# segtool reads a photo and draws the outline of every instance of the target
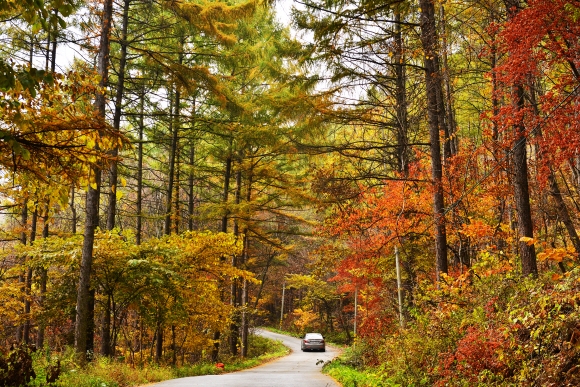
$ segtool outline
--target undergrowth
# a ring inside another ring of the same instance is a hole
[[[48,352],[37,351],[33,356],[36,378],[30,382],[28,386],[43,387],[71,387],[130,387],[182,377],[216,374],[231,372],[253,367],[273,359],[286,355],[289,351],[281,342],[271,340],[258,336],[251,336],[249,356],[245,359],[236,358],[222,359],[225,368],[221,369],[212,363],[187,364],[178,367],[164,366],[153,364],[146,364],[142,366],[135,366],[125,362],[98,356],[84,368],[75,363],[74,351],[70,350],[60,355],[55,355]],[[50,384],[46,382],[46,374],[56,366],[58,360],[62,372],[56,382]]]
[[[576,267],[563,274],[545,269],[539,278],[526,278],[513,271],[511,262],[503,262],[491,256],[486,256],[469,271],[444,276],[438,287],[427,281],[420,285],[414,295],[414,306],[409,308],[405,329],[394,328],[389,332],[377,332],[375,336],[361,338],[339,358],[325,365],[324,370],[345,386],[371,387],[380,386],[452,386],[463,387],[486,386],[580,386],[580,269]]]

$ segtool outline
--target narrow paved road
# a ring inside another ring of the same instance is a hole
[[[339,352],[336,348],[327,346],[326,352],[302,352],[300,348],[300,339],[267,331],[261,329],[258,334],[271,339],[280,340],[293,351],[287,356],[261,366],[234,373],[183,378],[171,380],[156,384],[152,387],[281,387],[340,387],[333,379],[321,373],[322,364],[316,364],[318,360],[328,361],[337,356]]]

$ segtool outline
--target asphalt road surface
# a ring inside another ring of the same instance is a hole
[[[286,387],[340,387],[333,379],[321,373],[322,363],[317,365],[318,360],[329,361],[340,353],[335,347],[326,346],[326,352],[302,352],[300,346],[300,339],[263,330],[259,330],[258,334],[268,338],[282,341],[292,352],[287,356],[254,368],[232,373],[217,375],[211,375],[181,378],[167,381],[156,384],[151,387]]]

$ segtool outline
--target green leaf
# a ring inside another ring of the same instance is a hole
[[[24,148],[22,148],[20,153],[23,159],[28,161],[29,159],[30,161],[30,153],[28,149]]]

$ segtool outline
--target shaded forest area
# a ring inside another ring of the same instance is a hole
[[[73,348],[79,365],[104,357],[139,366],[152,362],[174,366],[248,356],[251,327],[269,325],[300,333],[315,330],[351,347],[325,368],[342,382],[371,386],[576,385],[580,383],[580,285],[578,220],[580,211],[580,2],[563,0],[497,1],[294,1],[288,27],[275,17],[275,4],[257,2],[114,0],[0,1],[0,199],[0,345],[4,354],[14,345],[35,346],[56,355]],[[76,50],[75,61],[62,62]]]

